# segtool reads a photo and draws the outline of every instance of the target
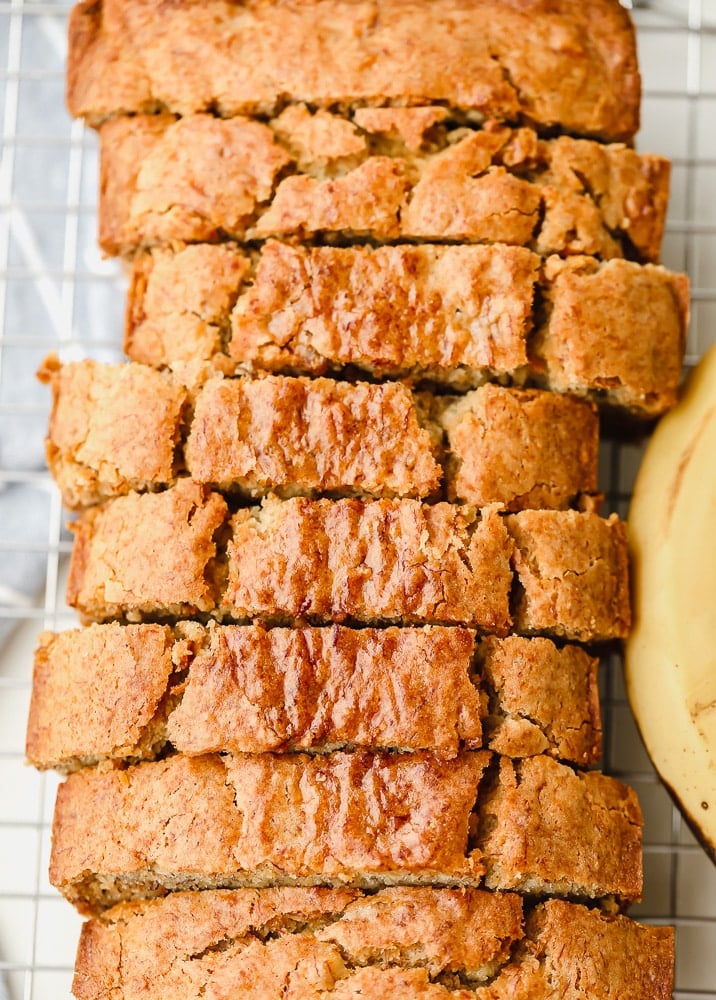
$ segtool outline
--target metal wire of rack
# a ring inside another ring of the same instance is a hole
[[[57,777],[35,773],[24,765],[24,730],[31,683],[32,650],[39,630],[70,628],[76,621],[63,602],[63,573],[71,543],[57,492],[44,469],[42,443],[49,407],[48,393],[33,378],[46,353],[58,349],[65,360],[89,355],[105,359],[120,357],[124,283],[120,266],[102,259],[95,244],[97,168],[94,136],[64,112],[64,71],[67,0],[0,0],[0,499],[0,1000],[61,1000],[69,994],[80,919],[47,882],[50,825]],[[686,363],[694,364],[716,336],[716,0],[633,0],[645,94],[638,148],[667,155],[673,160],[672,193],[663,258],[669,268],[688,271],[692,280],[692,318]],[[606,663],[601,677],[606,741],[603,768],[636,787],[645,813],[645,899],[632,913],[647,922],[675,924],[677,931],[677,976],[675,1000],[716,999],[716,870],[693,839],[648,763],[627,705],[618,661]],[[601,478],[610,506],[625,517],[640,447],[606,442],[602,449]]]

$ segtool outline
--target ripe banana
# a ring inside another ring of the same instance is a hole
[[[636,482],[629,517],[635,623],[626,647],[625,668],[628,694],[645,746],[656,768],[694,832],[716,862],[716,350],[714,346],[693,372],[677,407],[661,421],[649,443]]]

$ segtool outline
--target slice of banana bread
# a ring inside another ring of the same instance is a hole
[[[507,5],[496,0],[442,0],[429,5],[383,0],[357,6],[345,0],[325,0],[306,6],[278,8],[270,4],[232,5],[221,2],[175,2],[158,17],[149,0],[97,0],[79,3],[71,16],[67,82],[70,112],[96,122],[109,115],[167,108],[180,114],[211,110],[224,117],[245,112],[268,114],[287,102],[304,101],[317,106],[414,105],[430,100],[462,110],[513,121],[523,117],[543,125],[606,138],[631,140],[637,130],[640,88],[634,31],[627,13],[612,0],[595,0],[586,7],[567,0],[537,0]]]
[[[185,621],[175,627],[110,623],[59,633],[42,633],[36,653],[25,753],[35,767],[71,770],[108,759],[148,759],[175,750],[188,754],[306,750],[322,753],[347,746],[406,751],[427,749],[448,760],[464,748],[487,747],[515,757],[544,753],[580,765],[596,764],[601,750],[601,727],[597,686],[597,662],[576,646],[557,647],[545,638],[476,639],[474,632],[463,628],[348,629],[342,626],[267,630],[260,626],[203,626]]]
[[[304,1000],[336,1000],[349,997],[448,1000],[505,1000],[519,996],[538,998],[556,995],[574,1000],[611,1000],[615,996],[654,1000],[670,1000],[673,983],[673,930],[650,926],[556,899],[526,907],[518,895],[469,889],[385,888],[370,896],[354,889],[292,888],[174,893],[163,899],[121,904],[83,925],[72,992],[80,1000],[99,1000],[109,995],[120,1000],[196,1000],[218,984],[228,993],[258,1000],[285,994]]]
[[[581,495],[597,493],[598,418],[593,405],[564,395],[486,385],[456,401],[426,393],[414,394],[401,382],[368,383],[269,375],[264,378],[211,378],[189,391],[173,376],[135,363],[112,365],[87,360],[63,365],[50,356],[39,375],[53,387],[53,405],[46,444],[48,464],[70,508],[86,506],[129,491],[153,491],[173,484],[181,474],[229,493],[258,497],[271,491],[279,495],[345,495],[439,497],[439,490],[450,499],[463,499],[479,507],[498,502],[509,510],[536,507],[562,508],[579,503]]]
[[[113,118],[100,127],[99,243],[107,254],[130,256],[143,247],[232,239],[264,240],[270,237],[390,242],[398,239],[506,244],[530,247],[540,254],[589,254],[602,259],[632,256],[643,261],[658,261],[668,199],[669,163],[657,156],[641,155],[623,144],[607,145],[566,136],[543,140],[530,128],[514,129],[489,122],[478,128],[459,122],[434,124],[420,150],[410,149],[399,134],[372,133],[343,117],[319,111],[317,124],[306,107],[289,109],[268,124],[242,116],[225,120],[202,114],[178,119],[166,114]]]
[[[371,886],[417,883],[521,888],[528,893],[629,901],[641,894],[641,817],[636,794],[618,781],[593,771],[578,772],[545,756],[513,762],[484,751],[466,752],[447,762],[428,752],[393,754],[337,751],[327,755],[288,754],[176,756],[119,770],[88,768],[72,773],[58,789],[49,880],[79,907],[92,912],[125,899],[164,894],[167,890],[296,884]]]
[[[672,406],[678,391],[688,315],[688,279],[659,267],[615,259],[601,263],[589,257],[549,258],[541,267],[539,257],[524,248],[500,245],[401,245],[373,248],[302,247],[268,241],[251,261],[233,244],[203,244],[141,253],[134,262],[127,309],[125,349],[135,361],[173,368],[191,383],[209,366],[228,373],[237,370],[322,374],[351,366],[379,377],[407,377],[444,383],[461,390],[495,379],[520,384],[529,379],[549,389],[590,395],[601,403],[627,409],[643,417],[655,416]]]
[[[259,618],[274,624],[291,624],[306,618],[314,624],[351,621],[369,624],[462,624],[505,636],[514,622],[518,632],[551,634],[587,643],[623,637],[630,624],[625,525],[613,516],[606,520],[589,511],[523,511],[503,517],[492,507],[479,514],[473,508],[446,503],[424,504],[414,500],[312,500],[300,497],[282,501],[269,496],[260,507],[240,508],[231,518],[223,497],[187,479],[180,479],[175,487],[160,493],[131,493],[86,510],[73,525],[75,536],[67,589],[67,602],[89,620],[174,618],[203,612],[220,619],[247,621]]]

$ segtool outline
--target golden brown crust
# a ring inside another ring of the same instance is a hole
[[[676,403],[685,346],[689,309],[689,284],[686,275],[671,274],[649,264],[639,269],[618,260],[596,265],[591,259],[579,257],[565,261],[552,258],[547,262],[545,295],[546,321],[531,343],[532,363],[537,370],[545,373],[546,381],[556,390],[581,393],[597,390],[617,406],[624,404],[647,413],[664,412]],[[619,310],[612,308],[612,303],[619,303]]]
[[[454,757],[462,747],[475,748],[482,744],[480,693],[469,675],[475,635],[465,629],[351,629],[344,628],[272,629],[229,627],[211,629],[207,642],[191,663],[181,703],[169,719],[166,736],[180,752],[199,753],[215,750],[259,752],[289,749],[325,749],[347,745],[405,750],[429,749],[446,758]]]
[[[648,416],[655,416],[672,406],[678,389],[688,313],[687,278],[658,267],[617,260],[601,264],[589,258],[549,259],[540,272],[538,258],[523,248],[500,246],[394,246],[377,248],[301,248],[269,241],[258,255],[252,286],[242,286],[246,263],[218,304],[208,309],[206,288],[215,265],[217,285],[221,289],[228,246],[201,245],[138,255],[128,306],[126,350],[134,360],[177,368],[209,362],[226,372],[237,369],[321,373],[351,365],[380,376],[426,378],[465,389],[496,377],[520,384],[528,377],[553,390],[577,393]],[[222,331],[222,347],[216,351],[217,328]],[[540,329],[535,333],[536,318],[544,313]]]
[[[304,1000],[355,997],[382,1000],[386,997],[432,997],[445,1000],[504,1000],[508,997],[546,995],[547,984],[574,1000],[605,1000],[618,995],[650,1000],[669,1000],[673,983],[673,930],[650,926],[559,900],[548,901],[523,914],[522,900],[513,894],[467,890],[395,887],[367,896],[356,890],[288,888],[174,893],[164,899],[117,906],[83,925],[73,991],[80,1000],[96,1000],[109,995],[122,1000],[196,1000],[208,982],[256,1000],[275,995],[288,984],[289,995]],[[516,984],[532,992],[515,993]],[[450,984],[448,973],[463,985]],[[489,986],[479,985],[497,973]]]
[[[190,755],[212,752],[327,751],[348,746],[406,751],[429,750],[448,760],[463,749],[484,746],[515,758],[543,753],[583,766],[599,761],[601,732],[597,686],[597,662],[572,645],[558,649],[548,639],[486,638],[476,644],[474,633],[464,628],[275,628],[181,624],[172,630],[151,624],[123,626],[113,623],[41,636],[36,654],[26,753],[34,767],[70,770],[107,759],[147,759],[174,749]]]
[[[310,5],[202,3],[190,0],[164,7],[160,19],[148,0],[81,2],[71,16],[67,99],[71,112],[95,122],[113,114],[151,110],[161,105],[183,115],[211,109],[224,116],[248,112],[270,113],[283,102],[304,101],[318,106],[418,104],[431,100],[505,120],[523,117],[545,125],[606,138],[631,139],[637,130],[640,89],[633,28],[625,11],[612,0],[595,0],[586,7],[563,0],[513,0],[508,4],[487,0],[446,0],[429,6],[401,0],[378,0],[357,5],[339,0],[326,0]]]
[[[177,121],[169,116],[145,116],[115,119],[104,124],[101,134],[99,241],[106,253],[132,252],[134,242],[149,245],[170,243],[188,232],[194,242],[211,241],[226,231],[242,238],[259,205],[270,199],[278,173],[291,162],[288,153],[274,141],[274,134],[266,125],[244,118],[224,120],[202,115]]]
[[[350,120],[321,110],[313,116],[303,107],[304,122],[294,120],[302,109],[290,109],[269,125],[243,117],[222,119],[200,114],[176,120],[170,115],[115,118],[101,125],[100,243],[107,254],[131,255],[139,248],[183,242],[325,236],[384,242],[398,239],[500,243],[531,247],[540,254],[589,254],[604,260],[631,255],[643,260],[658,260],[664,224],[669,181],[668,163],[654,156],[641,156],[622,144],[602,145],[586,139],[540,139],[530,128],[512,129],[489,123],[477,130],[458,124],[435,123],[419,152],[407,146],[398,133],[360,131]],[[403,109],[403,119],[416,115],[415,132],[426,125],[425,108]]]
[[[605,521],[589,511],[523,511],[503,518],[491,507],[478,516],[472,507],[441,503],[430,505],[411,500],[326,500],[266,498],[261,507],[240,509],[231,520],[230,539],[217,555],[216,536],[224,537],[230,516],[222,496],[185,479],[174,487],[156,495],[131,493],[85,511],[73,527],[76,537],[70,568],[68,602],[91,621],[121,618],[131,621],[206,612],[215,617],[244,621],[257,618],[284,625],[304,618],[316,623],[353,621],[378,624],[460,624],[498,635],[506,635],[513,623],[509,604],[514,581],[518,588],[514,625],[521,633],[545,633],[586,642],[622,637],[630,625],[625,526],[613,516]]]
[[[483,795],[479,812],[483,829],[478,829],[477,842],[486,860],[485,884],[490,888],[511,889],[540,894],[598,896],[607,883],[615,895],[626,900],[639,899],[642,886],[641,836],[642,818],[636,793],[612,778],[594,771],[577,773],[543,755],[516,762],[502,757],[492,788]]]
[[[518,587],[513,601],[515,630],[527,634],[542,632],[584,642],[626,637],[631,623],[626,526],[613,515],[604,519],[591,512],[522,511],[506,518],[507,529],[514,543],[513,562]]]
[[[215,535],[226,522],[227,508],[222,496],[188,480],[180,480],[171,490],[154,494],[131,493],[88,510],[71,526],[75,536],[67,588],[67,601],[88,619],[103,620],[118,616],[137,621],[144,615],[174,616],[194,614],[214,608],[218,597],[213,565],[217,550]]]
[[[464,624],[504,635],[510,627],[509,596],[512,576],[509,564],[511,545],[502,519],[493,511],[478,519],[472,510],[445,503],[425,506],[416,501],[305,500],[297,498],[282,502],[269,498],[258,508],[240,510],[232,520],[232,537],[227,548],[228,575],[220,612],[234,619],[262,618],[284,623],[300,618],[318,621],[372,621],[401,623]]]
[[[175,376],[134,363],[115,365],[84,361],[63,366],[53,356],[46,361],[41,376],[53,386],[53,408],[47,441],[48,463],[69,508],[93,505],[115,495],[163,489],[183,474],[225,492],[258,498],[272,491],[281,496],[324,494],[463,499],[479,507],[497,503],[510,510],[532,507],[566,508],[597,489],[598,422],[595,409],[588,403],[536,390],[518,390],[488,384],[453,402],[424,393],[415,397],[404,383],[337,382],[332,379],[278,376],[232,379],[214,376],[192,390],[186,390]]]
[[[298,956],[303,969],[291,981],[292,997],[310,959],[327,961],[316,982],[332,972],[337,980],[364,965],[380,967],[388,963],[426,969],[432,976],[455,970],[480,979],[509,958],[510,947],[523,936],[522,902],[517,895],[468,890],[394,887],[369,896],[357,890],[282,887],[274,889],[174,893],[164,899],[118,906],[85,925],[79,951],[75,996],[93,998],[102,976],[105,987],[130,996],[135,983],[145,982],[141,996],[183,997],[187,981],[194,996],[209,975],[215,986],[217,978],[242,995],[275,996],[285,973],[284,962]],[[217,952],[212,950],[210,963],[199,957],[221,941],[228,953],[216,968]],[[129,967],[111,963],[120,948],[130,959]],[[261,946],[268,934],[281,942],[267,951]],[[260,956],[276,952],[261,972],[256,968]],[[176,937],[166,935],[167,926],[176,927]]]
[[[495,776],[482,783],[491,755],[484,751],[465,753],[445,762],[428,753],[384,754],[355,751],[310,757],[302,754],[175,756],[118,770],[83,769],[70,775],[57,793],[50,872],[51,882],[80,907],[94,911],[125,899],[164,894],[167,889],[303,884],[370,886],[423,883],[479,886],[485,871],[490,888],[513,886],[561,895],[632,900],[640,896],[640,816],[635,795],[613,779],[591,771],[579,773],[544,756],[515,763],[503,759]],[[535,810],[537,796],[548,808]]]
[[[526,342],[539,260],[524,248],[465,246],[445,247],[404,245],[374,249],[304,248],[269,241],[258,259],[253,286],[240,297],[231,318],[232,337],[228,349],[230,359],[262,368],[282,367],[321,371],[328,365],[355,364],[361,368],[396,374],[444,368],[449,370],[466,366],[500,372],[518,370],[527,364]]]
[[[389,755],[361,752],[310,757],[302,754],[185,757],[180,755],[118,771],[83,770],[69,776],[58,794],[55,816],[50,880],[72,900],[95,908],[165,888],[304,883],[367,885],[437,879],[480,881],[482,857],[466,853],[469,819],[489,754],[480,750],[445,762],[427,753]]]
[[[248,258],[235,244],[197,244],[182,248],[177,253],[168,252],[139,255],[133,262],[125,323],[125,352],[135,361],[158,367],[172,363],[208,360],[223,352],[228,338],[230,315],[250,266]]]
[[[210,379],[196,394],[192,419],[184,450],[186,469],[192,478],[224,490],[237,490],[255,496],[273,489],[305,493],[352,493],[385,496],[428,497],[439,489],[443,472],[433,456],[432,436],[419,422],[415,401],[407,388],[399,383],[342,383],[322,378],[314,380],[271,376],[260,380]]]
[[[480,507],[497,502],[509,510],[544,507],[558,509],[574,505],[579,493],[596,493],[599,438],[599,424],[595,406],[585,401],[533,390],[511,390],[492,385],[486,385],[451,403],[438,417],[447,435],[447,466],[446,477],[448,497]]]

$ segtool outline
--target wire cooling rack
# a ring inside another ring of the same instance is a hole
[[[80,919],[47,883],[49,832],[57,778],[35,773],[24,765],[24,729],[30,690],[32,649],[41,628],[63,629],[76,623],[63,602],[63,572],[71,545],[58,496],[43,467],[42,440],[48,416],[48,393],[33,377],[47,351],[61,350],[64,360],[88,355],[106,359],[120,356],[124,285],[120,266],[101,259],[95,243],[97,171],[94,136],[64,112],[64,69],[67,2],[0,1],[0,129],[3,137],[0,170],[0,1000],[62,1000],[68,996]],[[694,292],[687,362],[692,365],[716,337],[716,0],[634,0],[645,94],[639,149],[668,155],[674,161],[670,213],[663,257],[667,267],[690,272]],[[637,788],[645,815],[645,898],[633,915],[651,922],[677,925],[677,1000],[716,999],[716,871],[694,841],[648,764],[626,704],[619,663],[606,663],[602,674],[604,719],[606,732],[604,768]],[[604,445],[600,477],[612,508],[624,516],[640,452],[638,446]]]

